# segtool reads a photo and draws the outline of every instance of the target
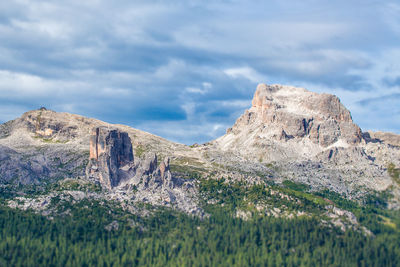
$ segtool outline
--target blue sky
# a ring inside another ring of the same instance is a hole
[[[0,123],[15,118],[26,111],[44,106],[52,110],[71,112],[115,123],[122,123],[186,144],[206,142],[222,135],[249,106],[257,84],[261,82],[272,84],[278,83],[304,87],[312,91],[336,94],[350,110],[355,121],[364,130],[380,130],[400,133],[400,3],[396,1],[347,0],[329,1],[321,0],[285,1],[218,0],[214,1],[181,0],[161,1],[106,1],[98,0],[74,1],[9,0],[0,2]]]

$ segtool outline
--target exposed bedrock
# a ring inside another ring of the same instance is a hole
[[[86,172],[89,177],[93,177],[97,179],[105,186],[110,189],[119,185],[124,180],[130,177],[133,167],[134,159],[131,140],[126,132],[121,132],[120,130],[107,127],[97,127],[92,130],[92,133],[90,139],[90,154],[89,161]]]

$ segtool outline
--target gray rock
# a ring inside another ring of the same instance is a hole
[[[227,131],[227,135],[231,133],[238,135],[247,128],[253,128],[264,129],[262,134],[278,141],[290,138],[307,138],[311,140],[316,144],[326,147],[333,144],[341,138],[352,144],[357,144],[361,142],[362,136],[360,128],[353,122],[349,111],[344,107],[336,96],[327,94],[318,94],[310,92],[304,89],[287,86],[260,84],[257,88],[252,103],[252,107],[241,116],[236,122],[234,126]],[[283,131],[287,136],[281,134]]]
[[[378,142],[382,143],[386,143],[386,144],[398,147],[400,147],[400,135],[388,132],[382,132],[378,131],[378,132],[369,131],[365,133],[364,134],[364,139],[368,142],[372,142],[376,143]]]
[[[133,160],[134,160],[132,148],[132,144],[130,138],[126,132],[122,132],[117,129],[114,129],[106,127],[97,127],[93,129],[90,139],[90,151],[89,162],[86,169],[87,176],[97,179],[100,181],[102,185],[110,189],[116,187],[124,180],[129,179],[133,171]]]

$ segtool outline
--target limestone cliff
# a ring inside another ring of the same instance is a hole
[[[127,132],[124,132],[116,128],[104,127],[95,127],[92,131],[89,144],[90,149],[89,160],[86,170],[86,174],[87,178],[97,181],[111,192],[125,192],[122,194],[125,198],[129,195],[137,201],[148,202],[160,205],[176,205],[185,210],[196,213],[200,212],[195,203],[189,203],[189,198],[196,196],[193,180],[184,179],[173,177],[170,171],[169,157],[165,157],[158,166],[158,158],[156,154],[152,152],[147,153],[142,159],[137,158],[134,160],[131,140]]]
[[[104,185],[110,189],[119,185],[124,180],[129,178],[133,163],[134,158],[133,155],[131,139],[126,132],[122,132],[117,129],[113,129],[108,127],[97,127],[92,130],[92,133],[90,139],[90,150],[89,163],[86,170],[87,176],[96,178]]]
[[[283,158],[297,157],[306,154],[311,155],[316,154],[328,147],[334,145],[345,146],[358,144],[362,142],[362,131],[352,120],[350,113],[335,95],[313,93],[305,89],[288,86],[259,84],[255,93],[251,108],[244,113],[236,122],[232,128],[228,129],[227,134],[217,140],[217,144],[224,149],[235,149],[244,151],[248,148],[263,148],[269,150],[275,145],[272,149],[285,150],[286,143],[295,144],[303,143],[293,154],[289,151],[280,154],[287,154]]]
[[[350,113],[340,102],[340,101],[335,95],[313,93],[301,88],[290,87],[277,85],[269,86],[265,84],[260,84],[257,88],[252,102],[252,106],[247,116],[254,117],[255,120],[259,119],[263,123],[269,126],[267,132],[272,129],[280,131],[286,138],[283,139],[308,137],[311,141],[324,147],[331,145],[341,139],[350,144],[356,144],[360,142],[362,138],[361,129],[353,123]],[[234,125],[238,128],[242,125]],[[280,141],[282,135],[278,135]]]

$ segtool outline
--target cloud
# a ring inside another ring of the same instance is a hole
[[[246,78],[247,79],[252,82],[257,83],[257,82],[267,80],[265,76],[262,75],[253,69],[249,67],[243,67],[239,68],[231,68],[224,70],[224,73],[233,78],[242,77]]]
[[[280,83],[306,87],[311,90],[337,94],[350,109],[356,122],[363,128],[381,128],[399,132],[396,102],[384,96],[396,95],[399,91],[398,79],[400,75],[398,46],[399,38],[398,3],[391,1],[320,1],[308,0],[297,2],[283,0],[257,1],[187,1],[175,0],[171,2],[137,0],[112,2],[100,0],[80,1],[38,1],[17,0],[0,2],[0,120],[5,121],[16,117],[27,110],[44,106],[59,111],[67,111],[140,128],[183,143],[205,142],[221,135],[249,105],[258,82]],[[371,112],[387,119],[376,122],[366,119]]]

